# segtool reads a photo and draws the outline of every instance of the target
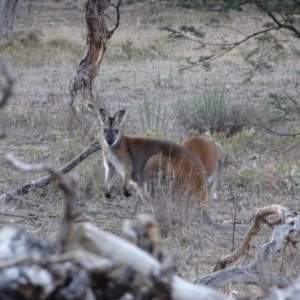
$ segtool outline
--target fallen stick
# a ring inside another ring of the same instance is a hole
[[[22,186],[12,190],[5,193],[0,196],[0,201],[2,200],[7,201],[12,200],[14,195],[21,196],[28,194],[29,192],[45,186],[51,183],[52,182],[51,175],[46,175]],[[99,141],[95,141],[90,145],[82,152],[74,158],[63,167],[59,169],[59,173],[62,174],[66,174],[84,160],[90,155],[97,151],[101,150],[101,146]]]

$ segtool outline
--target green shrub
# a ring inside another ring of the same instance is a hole
[[[180,123],[184,126],[187,131],[192,130],[197,130],[200,134],[209,131],[211,134],[216,133],[224,133],[227,137],[235,134],[243,129],[243,128],[251,126],[250,111],[249,105],[245,103],[235,103],[224,96],[224,91],[219,91],[215,88],[213,89],[206,89],[203,95],[194,94],[196,95],[190,99],[181,98],[177,101],[177,105],[175,107],[175,114]]]

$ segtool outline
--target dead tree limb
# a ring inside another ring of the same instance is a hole
[[[269,292],[269,288],[274,285],[281,287],[285,287],[292,282],[291,280],[281,273],[270,271],[266,264],[267,260],[280,250],[286,238],[295,239],[300,231],[300,216],[298,216],[296,212],[290,210],[280,205],[271,205],[258,210],[255,216],[252,225],[249,229],[242,244],[236,251],[220,260],[217,265],[218,271],[213,273],[196,279],[194,283],[207,285],[213,287],[220,287],[230,283],[228,282],[234,283],[253,284],[261,287],[264,292]],[[251,239],[259,230],[262,218],[271,214],[277,214],[284,222],[284,224],[275,227],[270,241],[262,246],[257,254],[256,259],[246,267],[233,267],[225,269],[223,267],[237,260],[249,248]]]
[[[285,215],[291,210],[281,205],[271,205],[259,209],[255,214],[253,218],[252,224],[246,233],[243,241],[241,245],[232,253],[219,260],[217,264],[214,269],[215,271],[226,268],[229,264],[235,262],[238,258],[247,253],[249,249],[251,240],[259,231],[262,223],[262,219],[267,216],[274,214],[278,215],[281,220],[285,221]]]
[[[257,264],[251,264],[244,267],[238,266],[225,269],[197,278],[194,282],[196,284],[200,284],[208,286],[213,288],[217,288],[225,286],[229,284],[244,284],[242,285],[250,284],[255,285],[264,289],[263,285],[268,289],[273,286],[276,286],[281,288],[289,285],[292,281],[282,274],[274,272],[269,271],[266,278],[261,274],[260,269]]]
[[[116,4],[112,4],[110,0],[88,0],[86,11],[86,23],[88,31],[86,46],[86,52],[78,67],[70,81],[69,88],[71,96],[71,105],[73,102],[75,97],[80,90],[87,100],[88,105],[93,106],[93,99],[92,86],[96,76],[106,49],[107,42],[119,25],[120,15],[119,7],[120,9],[121,0],[118,0]],[[106,19],[110,20],[107,15],[107,10],[112,7],[116,12],[116,21],[113,28],[109,30],[106,23]]]
[[[0,201],[4,200],[8,201],[14,198],[10,195],[16,195],[20,196],[25,195],[31,191],[33,191],[37,189],[45,186],[51,183],[52,179],[51,175],[46,175],[22,186],[5,193],[0,196]],[[90,155],[99,150],[101,150],[101,147],[100,142],[96,141],[97,142],[94,142],[89,146],[82,152],[63,167],[59,169],[59,173],[62,174],[66,174],[80,163]],[[45,169],[40,169],[43,170]]]
[[[71,250],[83,249],[94,254],[111,258],[119,264],[127,266],[132,266],[138,273],[141,284],[148,285],[152,273],[159,273],[162,266],[156,259],[134,245],[117,236],[105,231],[103,231],[91,224],[86,223],[79,226],[78,230],[74,233],[74,237]],[[192,284],[177,276],[172,275],[171,290],[172,300],[192,300],[196,299],[211,300],[222,300],[226,299],[224,296],[210,288]]]

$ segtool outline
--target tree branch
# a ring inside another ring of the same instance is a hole
[[[286,220],[290,215],[290,210],[282,205],[271,205],[259,209],[255,214],[251,225],[246,234],[242,243],[235,251],[228,255],[218,261],[216,267],[215,265],[214,271],[218,271],[218,270],[226,268],[229,264],[235,262],[236,260],[247,252],[250,246],[250,243],[252,239],[259,231],[262,223],[262,219],[268,215],[275,214],[279,216],[281,220]]]
[[[197,278],[194,283],[207,285],[211,287],[218,288],[224,286],[229,283],[233,283],[254,284],[261,287],[263,291],[268,293],[271,286],[275,285],[279,287],[285,287],[292,282],[285,275],[271,271],[266,265],[267,260],[281,249],[282,245],[288,237],[292,240],[294,240],[300,232],[300,218],[295,211],[291,211],[286,207],[279,205],[269,205],[258,210],[254,217],[252,225],[246,234],[243,242],[234,252],[219,260],[214,270],[214,273]],[[284,224],[275,227],[270,241],[263,245],[258,252],[254,261],[247,266],[243,267],[244,266],[233,267],[224,269],[228,264],[236,261],[239,257],[247,252],[250,246],[251,239],[257,234],[260,229],[261,224],[264,217],[271,214],[277,214],[284,222]]]
[[[0,201],[4,200],[8,201],[14,198],[9,194],[16,195],[20,196],[25,195],[29,192],[47,185],[51,183],[52,179],[51,175],[48,175],[32,181],[22,186],[0,195]],[[96,141],[89,146],[81,153],[60,169],[58,173],[63,174],[67,173],[75,167],[90,155],[99,150],[101,150],[100,142]],[[46,170],[41,165],[35,166],[35,171],[42,170]],[[26,164],[21,163],[20,166],[29,169],[33,170]]]
[[[250,35],[245,35],[247,36],[243,39],[237,42],[231,43],[225,43],[221,44],[217,43],[209,43],[203,42],[199,40],[194,39],[185,34],[180,33],[185,37],[192,41],[196,42],[203,45],[214,46],[233,46],[229,48],[222,52],[218,55],[206,60],[207,63],[209,63],[223,56],[237,47],[241,44],[254,37],[268,32],[270,31],[280,29],[277,27],[273,27],[257,32],[256,32]],[[192,66],[185,67],[180,69],[182,71],[189,68],[196,66],[194,65],[198,65],[200,64],[195,64]]]
[[[255,118],[260,124],[264,129],[271,133],[275,134],[279,136],[296,137],[296,136],[300,135],[300,132],[294,134],[280,133],[270,129],[270,128],[267,127],[255,113],[253,113],[253,114]]]
[[[294,26],[282,24],[273,14],[274,13],[268,12],[267,11],[268,16],[277,24],[279,30],[281,28],[287,29],[294,32],[299,39],[300,37],[300,33]]]

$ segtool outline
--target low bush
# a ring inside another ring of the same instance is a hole
[[[233,135],[245,128],[251,127],[252,122],[251,119],[251,113],[250,106],[246,103],[234,103],[232,100],[225,97],[224,91],[219,91],[215,88],[205,89],[204,95],[195,94],[193,98],[186,99],[182,98],[178,99],[177,104],[175,107],[175,115],[177,116],[179,123],[183,125],[187,131],[192,130],[197,130],[200,134],[209,131],[211,134],[216,133],[224,133],[228,137]]]

